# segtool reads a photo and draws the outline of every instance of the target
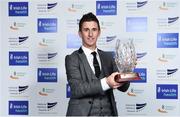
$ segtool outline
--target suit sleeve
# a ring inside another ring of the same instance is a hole
[[[95,95],[103,93],[103,88],[102,90],[101,84],[99,79],[92,78],[92,80],[90,81],[88,81],[85,75],[85,73],[81,73],[86,71],[82,71],[85,69],[81,69],[79,61],[77,56],[67,55],[65,59],[65,63],[67,78],[69,84],[71,89],[71,98],[79,98],[91,96],[95,96]]]

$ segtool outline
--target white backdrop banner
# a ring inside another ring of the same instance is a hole
[[[81,46],[81,40],[78,34],[78,22],[84,13],[93,12],[98,17],[102,31],[101,35],[98,41],[98,47],[113,54],[115,50],[115,44],[117,39],[133,39],[135,45],[137,57],[137,65],[134,71],[138,72],[143,80],[132,82],[127,92],[124,93],[114,90],[119,116],[180,116],[180,109],[179,88],[180,84],[179,75],[180,63],[178,62],[180,59],[179,36],[180,28],[180,4],[179,0],[1,0],[0,3],[0,87],[0,116],[20,115],[35,116],[63,116],[66,114],[67,106],[71,92],[67,81],[65,69],[65,55],[70,54]]]
[[[0,106],[1,104],[0,109],[0,115],[2,115],[2,90],[3,88],[1,78],[2,80],[2,28],[0,28],[0,96],[1,94],[0,99]],[[2,4],[0,4],[0,16],[2,16]],[[2,18],[0,18],[0,27],[2,27]]]

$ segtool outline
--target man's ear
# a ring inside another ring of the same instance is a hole
[[[79,37],[83,38],[82,37],[82,35],[81,31],[78,31]]]
[[[100,29],[99,32],[98,37],[100,37],[101,31]]]

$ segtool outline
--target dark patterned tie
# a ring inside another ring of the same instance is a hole
[[[95,52],[90,53],[93,55],[93,64],[95,71],[95,75],[98,79],[100,75],[100,68],[96,55],[98,53]]]

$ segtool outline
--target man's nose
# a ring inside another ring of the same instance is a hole
[[[91,31],[89,31],[89,35],[90,37],[93,36],[93,32]]]

